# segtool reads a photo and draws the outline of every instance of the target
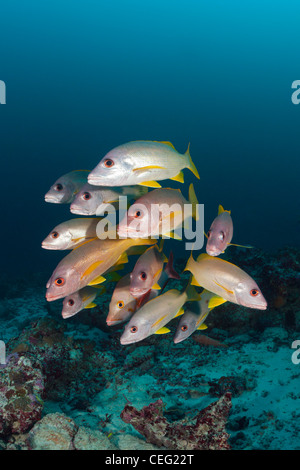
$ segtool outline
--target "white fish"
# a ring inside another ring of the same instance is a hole
[[[151,187],[160,187],[159,181],[166,179],[171,179],[184,183],[182,169],[186,168],[190,169],[197,178],[200,178],[198,172],[190,156],[189,149],[183,154],[179,154],[170,142],[143,141],[134,141],[118,146],[106,154],[92,172],[88,175],[88,182],[93,185],[118,186],[138,184]]]

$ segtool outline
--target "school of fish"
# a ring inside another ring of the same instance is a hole
[[[198,216],[198,202],[193,183],[189,188],[188,200],[179,190],[161,186],[158,182],[168,179],[184,184],[184,168],[188,169],[199,179],[199,173],[191,158],[189,147],[184,154],[179,153],[170,142],[146,141],[133,141],[114,148],[105,155],[93,170],[74,170],[58,178],[45,195],[45,202],[60,204],[70,204],[70,213],[87,217],[75,218],[59,223],[42,242],[42,248],[49,250],[71,250],[58,264],[47,283],[46,298],[48,302],[63,299],[62,318],[68,319],[84,309],[97,307],[97,299],[105,293],[107,284],[116,283],[108,308],[107,326],[126,324],[119,340],[122,345],[136,343],[154,334],[165,334],[171,331],[166,325],[174,319],[180,317],[174,337],[174,343],[182,342],[198,330],[207,329],[205,321],[211,310],[226,302],[230,302],[246,307],[261,310],[267,309],[267,303],[256,281],[239,267],[219,257],[232,244],[233,232],[233,223],[230,211],[219,205],[218,214],[213,221],[207,234],[206,253],[202,253],[195,258],[191,251],[184,270],[190,272],[189,284],[181,291],[167,288],[169,279],[181,279],[173,266],[173,252],[167,257],[164,252],[165,238],[177,238],[175,231],[178,227],[189,223],[184,209],[188,204],[191,208],[190,214],[196,221]],[[128,262],[128,256],[138,256],[132,271],[120,274]],[[200,335],[195,338],[198,343],[217,345],[216,341]],[[116,215],[119,210],[119,225]]]

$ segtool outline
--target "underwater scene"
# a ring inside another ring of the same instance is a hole
[[[2,248],[0,286],[0,450],[101,450],[108,464],[142,465],[142,455],[149,455],[150,464],[191,464],[199,450],[300,450],[300,246],[299,179],[300,73],[298,55],[300,6],[298,2],[266,1],[143,1],[17,0],[1,5],[0,32],[0,152],[2,167]]]

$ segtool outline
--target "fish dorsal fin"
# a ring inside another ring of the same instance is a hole
[[[154,333],[157,334],[166,334],[170,332],[170,330],[168,328],[164,327],[161,328]]]
[[[230,209],[229,211],[224,209],[222,205],[219,205],[218,210],[218,215],[219,215],[224,212],[228,212],[230,215],[231,213]]]
[[[208,307],[210,309],[212,309],[220,305],[221,305],[227,301],[228,300],[226,300],[219,296],[214,296],[209,300]]]
[[[167,141],[153,141],[155,142],[167,145],[174,149],[175,150],[176,150],[174,146],[171,142]]]

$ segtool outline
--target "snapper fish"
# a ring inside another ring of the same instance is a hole
[[[115,186],[132,185],[137,184],[152,187],[161,187],[157,181],[171,179],[183,183],[184,179],[182,169],[187,168],[199,179],[199,174],[191,158],[188,148],[185,154],[180,154],[170,142],[144,141],[134,141],[119,146],[113,149],[105,155],[99,163],[88,176],[88,182],[93,185]]]
[[[42,248],[50,250],[66,250],[73,249],[86,241],[94,239],[98,236],[96,231],[98,223],[101,219],[99,218],[76,218],[64,222],[56,226],[44,240],[42,243]]]
[[[143,305],[147,301],[157,296],[157,291],[153,290],[147,296],[143,296],[142,295],[140,299],[134,298],[130,292],[130,272],[118,282],[114,290],[109,306],[109,312],[107,317],[106,322],[108,326],[113,326],[126,321],[130,319],[137,309],[139,305]]]
[[[180,277],[177,272],[173,268],[173,256],[171,252],[169,261],[162,252],[163,246],[162,242],[160,248],[156,245],[149,247],[138,259],[130,276],[130,293],[135,297],[139,297],[146,294],[150,289],[161,290],[161,286],[158,282],[162,276],[164,263],[168,261],[165,270],[167,278],[180,279]]]
[[[106,320],[108,327],[129,320],[131,317],[140,307],[153,298],[157,297],[159,292],[162,293],[167,283],[169,278],[173,278],[175,276],[180,277],[174,270],[173,265],[173,256],[171,251],[169,256],[169,260],[160,277],[155,289],[150,289],[138,297],[132,295],[130,290],[131,282],[131,274],[129,273],[122,278],[117,284],[113,293],[109,307],[109,313]]]
[[[154,334],[164,334],[170,332],[170,330],[164,326],[174,318],[184,313],[183,305],[188,301],[196,301],[200,300],[200,296],[196,291],[194,287],[189,283],[185,291],[181,292],[175,289],[170,290],[149,301],[140,308],[132,317],[125,327],[125,328],[120,340],[121,344],[124,345],[138,342]]]
[[[190,215],[196,220],[198,220],[197,204],[198,203],[192,183],[189,188],[189,200],[186,200],[179,189],[164,188],[156,189],[141,197],[133,204],[129,208],[123,219],[120,223],[117,230],[120,237],[143,238],[145,237],[162,235],[167,237],[176,238],[181,238],[173,231],[182,226],[182,223],[186,221]],[[193,210],[190,211],[185,208],[190,205]]]
[[[197,302],[188,303],[186,306],[185,312],[180,319],[176,332],[174,336],[174,343],[178,343],[188,338],[194,331],[199,330],[203,330],[207,328],[204,322],[211,310],[219,305],[220,305],[227,301],[220,297],[215,294],[204,289],[201,293],[201,299]]]
[[[45,196],[45,201],[50,203],[67,204],[73,202],[75,196],[84,184],[86,184],[89,170],[75,170],[71,172],[64,175],[57,179]]]
[[[46,298],[50,302],[70,295],[88,285],[95,285],[103,282],[107,279],[103,275],[115,265],[122,265],[128,261],[127,252],[130,248],[140,245],[151,245],[156,243],[156,240],[142,239],[135,240],[131,239],[117,240],[106,239],[104,240],[96,239],[82,245],[75,249],[62,259],[54,271],[46,286],[47,287]],[[131,255],[135,252],[131,248]]]
[[[232,239],[233,235],[233,224],[231,216],[231,211],[224,210],[224,209],[220,204],[219,206],[218,215],[212,223],[207,235],[208,241],[207,239],[206,250],[207,254],[211,256],[217,256],[224,252],[227,247],[230,243]]]
[[[225,252],[228,245],[235,246],[246,248],[252,248],[252,246],[245,246],[241,245],[233,244],[231,242],[233,235],[233,224],[231,216],[231,211],[224,210],[224,208],[219,204],[218,215],[214,220],[207,234],[207,238],[206,251],[208,255],[213,256],[217,256]]]
[[[267,309],[267,303],[262,293],[257,284],[247,273],[237,266],[229,262],[219,258],[210,256],[205,253],[201,253],[195,262],[192,253],[187,263],[185,270],[189,271],[193,274],[193,278],[191,284],[201,286],[226,300],[236,304],[251,308],[263,310]]]
[[[140,197],[148,192],[148,188],[139,186],[125,186],[121,188],[109,188],[101,186],[93,186],[88,183],[86,183],[77,194],[70,207],[70,211],[75,214],[90,215],[100,214],[105,208],[109,204],[116,206],[119,201],[119,196],[128,196],[129,199],[135,199]]]
[[[62,313],[62,317],[65,319],[69,318],[73,316],[82,310],[87,309],[93,308],[97,305],[94,301],[96,297],[102,295],[106,291],[103,285],[99,287],[101,288],[95,287],[90,287],[88,286],[64,298],[63,305]]]

